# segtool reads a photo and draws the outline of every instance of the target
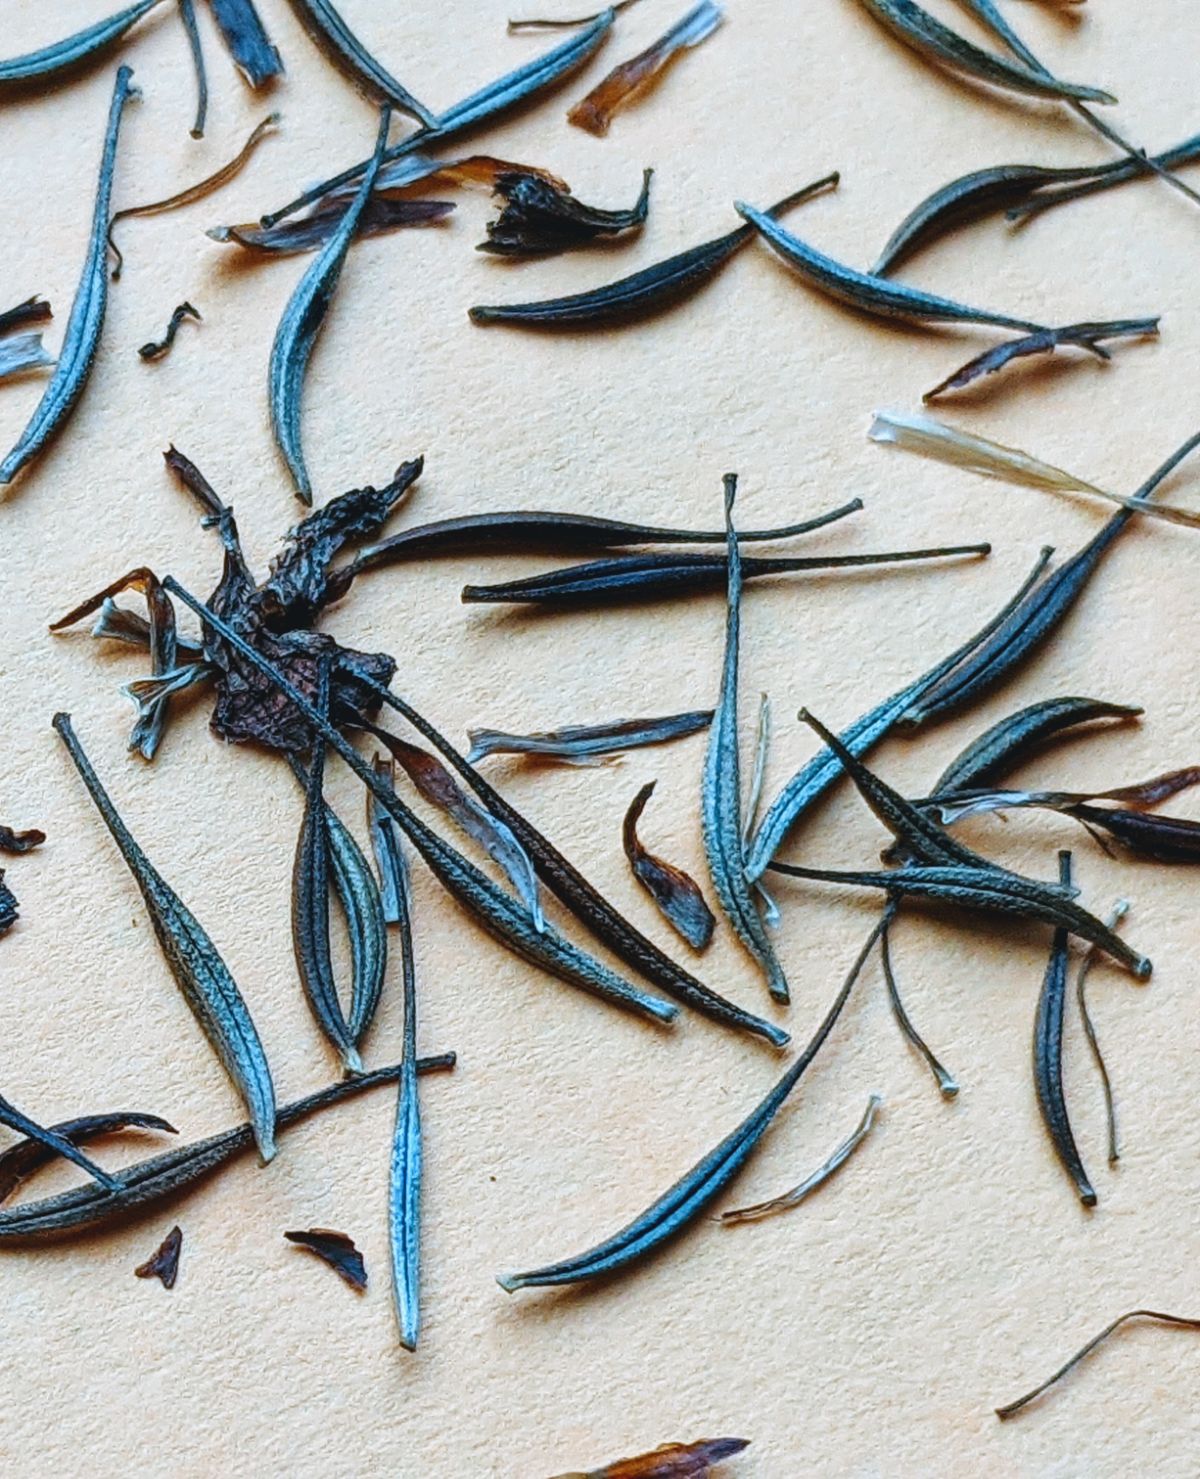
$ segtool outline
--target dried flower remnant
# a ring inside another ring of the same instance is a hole
[[[43,82],[72,74],[79,66],[101,54],[158,4],[160,0],[138,0],[125,9],[40,50],[7,60],[0,60],[0,89]]]
[[[420,128],[384,152],[385,165],[471,129],[535,99],[581,67],[605,41],[615,20],[615,11],[610,8],[598,14],[595,20],[565,42],[482,88],[440,114],[435,128]],[[260,217],[262,225],[268,227],[342,187],[360,180],[373,161],[367,159],[308,189],[285,206]]]
[[[64,425],[87,382],[101,334],[107,301],[106,235],[119,131],[126,102],[139,94],[131,84],[132,70],[124,65],[118,69],[109,111],[88,247],[77,292],[71,308],[57,365],[38,405],[15,446],[0,463],[0,485],[10,483],[20,470],[33,460]]]
[[[40,330],[26,333],[16,333],[0,340],[0,380],[11,379],[37,369],[50,368],[55,364],[55,358],[44,349]]]
[[[180,327],[185,319],[191,319],[197,323],[202,322],[202,315],[190,302],[184,301],[173,310],[166,330],[161,340],[148,342],[139,347],[138,354],[143,361],[154,361],[166,355],[172,347]]]
[[[0,852],[12,855],[20,855],[33,850],[46,841],[45,834],[37,829],[29,829],[18,831],[7,825],[0,825]]]
[[[333,1269],[349,1287],[359,1294],[366,1291],[368,1280],[364,1256],[347,1234],[330,1229],[315,1227],[310,1229],[286,1231],[283,1235],[287,1241],[312,1253]]]
[[[640,230],[648,214],[650,182],[654,171],[646,168],[639,197],[631,208],[610,210],[590,206],[537,175],[525,172],[504,172],[497,177],[493,190],[505,203],[500,215],[487,225],[487,238],[476,250],[511,257],[551,254],[587,245],[598,238],[611,237],[624,232]]]
[[[641,544],[725,544],[725,531],[695,530],[655,526],[574,513],[538,511],[499,511],[491,513],[465,515],[415,526],[359,550],[349,570],[350,576],[411,558],[502,552],[568,554],[589,553]],[[796,524],[739,532],[740,543],[782,540],[818,530],[863,509],[862,499],[856,499]]]
[[[921,412],[876,411],[868,435],[873,442],[893,444],[918,455],[966,469],[982,476],[1047,491],[1087,493],[1162,520],[1200,528],[1200,513],[1145,501],[1145,497],[1112,493],[1019,449],[965,431]]]
[[[304,504],[312,503],[312,489],[301,445],[300,401],[309,360],[317,336],[333,299],[350,244],[370,194],[385,146],[390,123],[390,110],[386,107],[382,110],[374,158],[352,203],[344,213],[340,225],[302,276],[282,314],[271,350],[268,381],[268,399],[273,434],[290,473],[298,497]]]
[[[663,1445],[650,1452],[631,1458],[619,1460],[590,1471],[576,1471],[555,1477],[558,1479],[706,1479],[717,1465],[745,1450],[751,1440],[725,1437],[680,1444],[674,1443]]]
[[[1042,1395],[1070,1372],[1113,1333],[1127,1322],[1134,1320],[1148,1320],[1178,1328],[1200,1330],[1200,1318],[1183,1317],[1147,1309],[1137,1309],[1122,1314],[1085,1345],[1047,1380],[1017,1400],[995,1410],[997,1417],[1003,1421],[1012,1417]]]
[[[161,950],[183,995],[242,1098],[253,1122],[256,1142],[264,1163],[273,1158],[276,1109],[271,1075],[263,1047],[237,985],[204,929],[147,859],[120,816],[91,765],[66,714],[59,713],[53,722],[90,796],[113,837],[142,894]]]
[[[630,805],[624,820],[623,833],[624,850],[635,876],[651,896],[666,919],[694,950],[704,950],[710,942],[715,926],[715,919],[695,881],[683,870],[648,852],[638,838],[637,825],[656,784],[652,781],[643,786]]]
[[[642,52],[616,67],[579,102],[570,109],[567,116],[570,123],[597,136],[605,136],[615,113],[653,86],[673,62],[686,51],[698,45],[717,29],[724,17],[723,9],[711,0],[701,0],[673,26]]]
[[[176,1135],[175,1127],[159,1116],[131,1111],[119,1111],[79,1117],[57,1123],[49,1127],[52,1133],[76,1146],[128,1130],[139,1129]],[[60,1159],[61,1153],[57,1146],[38,1139],[24,1138],[0,1154],[0,1202],[7,1201],[29,1176]]]
[[[193,1184],[255,1145],[253,1126],[245,1124],[126,1167],[115,1191],[89,1184],[54,1196],[0,1211],[0,1242],[14,1245],[39,1242],[78,1230],[119,1224],[138,1210],[180,1196]],[[279,1108],[276,1128],[283,1131],[312,1113],[379,1085],[395,1083],[400,1074],[399,1066],[391,1066],[337,1083]],[[419,1060],[418,1073],[444,1072],[456,1066],[454,1053]]]
[[[576,1257],[524,1273],[502,1276],[496,1281],[508,1292],[535,1286],[554,1286],[583,1282],[609,1275],[654,1252],[690,1225],[736,1176],[756,1149],[768,1127],[829,1036],[876,941],[878,926],[861,950],[830,1009],[805,1049],[747,1118],[653,1204],[615,1235]]]
[[[525,604],[547,609],[590,607],[605,608],[631,601],[675,597],[719,590],[728,581],[728,560],[724,556],[683,553],[618,556],[498,584],[464,586],[460,597],[466,604]],[[986,557],[991,551],[990,543],[902,551],[806,557],[743,557],[742,578],[753,579],[785,574],[900,564],[929,559]]]
[[[255,89],[283,74],[284,66],[279,53],[268,37],[252,0],[209,0],[211,11],[232,58],[248,84]]]
[[[860,1123],[852,1133],[833,1153],[820,1168],[791,1190],[767,1201],[723,1212],[715,1220],[726,1225],[762,1220],[791,1209],[798,1205],[836,1173],[868,1136],[874,1125],[876,1114],[882,1102],[880,1095],[872,1094]]]
[[[1089,351],[1102,361],[1107,363],[1112,357],[1101,341],[1117,338],[1157,338],[1159,318],[1104,322],[1088,322],[1039,331],[993,347],[970,360],[922,396],[926,404],[948,392],[963,389],[982,377],[997,374],[1015,359],[1053,353],[1062,346],[1075,346]]]
[[[261,140],[276,127],[280,118],[279,113],[272,113],[255,127],[237,155],[216,171],[190,186],[163,199],[138,206],[124,208],[113,215],[107,227],[109,247],[116,259],[112,272],[113,281],[119,279],[123,268],[123,255],[116,244],[113,233],[118,222],[133,217],[162,214],[178,209],[204,198],[218,190],[238,175],[249,161]]]
[[[467,731],[471,748],[465,760],[472,765],[492,755],[523,756],[536,760],[573,765],[593,765],[605,763],[630,750],[669,742],[706,730],[711,722],[713,710],[699,710],[652,719],[621,719],[602,724],[564,726],[556,730],[519,734],[490,729],[474,729]]]
[[[468,312],[473,323],[506,323],[536,328],[583,328],[620,324],[649,315],[690,296],[710,281],[729,258],[750,241],[755,231],[749,226],[743,226],[624,278],[592,290],[562,298],[528,303],[471,307]],[[836,171],[800,189],[764,213],[766,219],[829,188],[835,188],[840,178]]]
[[[412,117],[427,128],[437,128],[437,118],[405,88],[367,49],[351,30],[330,0],[291,0],[292,7],[308,35],[333,65],[349,78],[363,96],[378,105],[386,104]]]
[[[783,1004],[790,1000],[786,976],[769,937],[744,868],[744,824],[742,806],[738,706],[742,564],[733,517],[737,488],[737,474],[726,474],[724,481],[725,516],[727,535],[727,604],[724,657],[718,697],[710,730],[701,784],[701,827],[710,877],[723,913],[763,975],[772,999]]]
[[[251,253],[262,255],[285,255],[316,250],[328,244],[344,220],[345,206],[335,206],[267,228],[253,222],[210,228],[206,234],[214,241],[233,244]],[[433,224],[451,214],[455,210],[454,202],[426,199],[390,199],[375,193],[369,199],[360,217],[356,235],[360,238],[382,235],[396,229]]]
[[[142,1279],[158,1278],[165,1289],[170,1290],[175,1286],[182,1246],[182,1232],[179,1226],[175,1225],[166,1236],[160,1246],[152,1256],[134,1270],[135,1276]]]
[[[1034,97],[1086,101],[1108,104],[1117,102],[1113,95],[1099,88],[1060,80],[1042,70],[1010,61],[976,46],[931,15],[913,0],[858,0],[864,9],[885,28],[926,60],[931,60],[999,88]]]

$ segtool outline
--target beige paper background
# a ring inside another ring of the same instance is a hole
[[[1119,1096],[1126,1157],[1107,1170],[1099,1092],[1076,1030],[1068,1043],[1067,1086],[1101,1206],[1084,1214],[1048,1148],[1032,1097],[1028,1045],[1047,932],[910,917],[894,942],[911,1010],[964,1086],[948,1108],[893,1027],[876,967],[732,1196],[738,1203],[782,1190],[826,1157],[876,1089],[887,1101],[875,1137],[836,1183],[791,1217],[733,1232],[701,1224],[656,1261],[601,1289],[504,1297],[492,1274],[575,1252],[628,1220],[735,1124],[779,1071],[769,1052],[688,1015],[668,1039],[525,967],[477,932],[417,868],[422,1050],[458,1049],[458,1073],[426,1084],[425,1335],[415,1359],[397,1349],[389,1305],[384,1208],[392,1098],[381,1090],[288,1134],[269,1172],[247,1161],[120,1232],[4,1256],[0,1465],[10,1474],[543,1476],[705,1433],[752,1437],[730,1479],[796,1475],[1192,1475],[1200,1462],[1194,1336],[1128,1331],[1051,1401],[1003,1428],[990,1409],[1032,1385],[1114,1314],[1137,1303],[1197,1314],[1194,877],[1112,860],[1060,822],[1032,818],[966,832],[1013,865],[1048,873],[1057,844],[1073,844],[1087,903],[1134,897],[1128,931],[1158,967],[1147,989],[1105,967],[1092,998]],[[778,718],[769,792],[813,750],[798,705],[842,725],[959,641],[1009,594],[1044,541],[1071,551],[1098,527],[1102,509],[981,481],[867,445],[871,408],[907,404],[990,336],[880,329],[815,298],[762,248],[747,249],[703,295],[661,319],[619,333],[548,338],[468,325],[469,303],[535,298],[602,282],[729,228],[735,195],[762,203],[835,166],[843,188],[792,217],[794,228],[844,259],[865,263],[915,200],[959,171],[1005,160],[1093,161],[1105,151],[1065,110],[990,97],[928,71],[846,0],[731,6],[728,24],[600,142],[564,125],[566,103],[673,20],[678,7],[655,0],[623,17],[600,63],[540,108],[486,135],[480,147],[549,166],[599,204],[632,200],[643,164],[657,167],[648,228],[629,246],[515,267],[474,254],[490,205],[464,193],[449,225],[356,245],[307,381],[304,437],[320,500],[424,451],[428,469],[399,523],[489,507],[551,507],[713,525],[724,470],[741,472],[744,524],[800,518],[861,493],[867,510],[804,548],[837,551],[992,538],[990,562],[754,586],[746,598],[743,699],[769,688]],[[167,975],[133,885],[48,726],[65,705],[132,828],[212,932],[254,1009],[284,1098],[316,1088],[334,1069],[302,1002],[291,957],[287,892],[299,797],[283,766],[209,735],[205,700],[183,707],[153,768],[124,756],[136,654],[45,634],[48,620],[127,567],[144,562],[208,590],[219,553],[159,461],[173,439],[236,506],[249,553],[261,566],[298,512],[268,434],[264,383],[270,339],[301,262],[243,266],[202,236],[209,224],[251,218],[369,147],[373,113],[315,54],[287,6],[262,0],[289,75],[268,102],[242,89],[202,15],[214,93],[208,139],[188,139],[193,87],[171,6],[141,25],[126,47],[146,99],[126,115],[115,203],[164,195],[225,159],[270,106],[284,111],[282,131],[225,193],[186,212],[124,225],[126,259],[91,382],[65,436],[4,501],[1,816],[48,831],[47,847],[9,869],[24,916],[2,947],[4,1092],[45,1120],[118,1105],[166,1112],[189,1139],[235,1122],[238,1105]],[[1162,344],[1119,349],[1115,365],[1027,366],[952,415],[1117,489],[1131,489],[1197,424],[1196,212],[1161,185],[1145,183],[1049,217],[1014,239],[993,224],[965,232],[912,265],[912,282],[1050,322],[1162,312]],[[723,619],[720,598],[545,620],[458,606],[461,583],[539,569],[542,559],[442,562],[368,576],[327,622],[336,636],[398,655],[399,687],[454,736],[475,722],[530,727],[700,706],[716,691]],[[1027,776],[1086,786],[1196,760],[1195,546],[1186,530],[1133,528],[1049,650],[977,712],[878,753],[888,777],[919,792],[972,732],[1022,703],[1068,691],[1146,704],[1146,720],[1037,761]],[[4,108],[4,302],[45,292],[62,328],[82,257],[113,62],[69,86]],[[702,740],[594,771],[496,769],[508,792],[653,936],[675,949],[619,855],[619,818],[640,783],[660,781],[642,828],[648,844],[703,876],[696,810]],[[1012,20],[1063,74],[1113,85],[1129,133],[1161,148],[1192,130],[1196,20],[1187,0],[1093,5],[1076,18],[1013,3]],[[423,98],[440,107],[550,43],[504,35],[504,3],[379,6],[345,0],[345,16]],[[822,1015],[875,913],[871,899],[781,886],[797,1043]],[[812,862],[869,865],[881,834],[854,796],[838,792],[795,845]],[[365,1250],[373,1285],[362,1301],[280,1235],[313,1224],[346,1228]],[[17,54],[103,14],[96,0],[6,5],[4,53]],[[759,1009],[762,985],[724,928],[701,966],[712,985]],[[186,1236],[174,1294],[130,1276],[177,1217]],[[156,367],[135,355],[185,296],[206,314]],[[393,979],[368,1050],[376,1063],[399,1055],[402,1008]],[[0,442],[11,445],[40,393],[35,383],[0,391]],[[357,825],[362,797],[343,770],[330,788]],[[1177,496],[1200,503],[1192,471]]]

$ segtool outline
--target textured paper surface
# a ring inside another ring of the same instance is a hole
[[[1030,817],[963,830],[1006,862],[1049,877],[1057,845],[1074,845],[1084,900],[1102,913],[1121,892],[1135,900],[1126,930],[1157,966],[1147,988],[1105,966],[1092,996],[1118,1093],[1126,1155],[1115,1175],[1104,1165],[1100,1092],[1074,1026],[1066,1072],[1080,1142],[1101,1198],[1093,1216],[1080,1209],[1037,1120],[1028,1057],[1048,932],[908,916],[894,942],[912,1013],[964,1086],[948,1108],[894,1028],[876,967],[726,1205],[781,1191],[822,1161],[878,1090],[886,1101],[876,1133],[838,1180],[796,1213],[756,1227],[699,1226],[659,1258],[603,1289],[505,1297],[492,1275],[576,1252],[630,1219],[732,1127],[775,1079],[774,1056],[689,1014],[671,1035],[639,1025],[517,962],[478,932],[416,869],[421,1051],[458,1050],[458,1073],[426,1082],[425,1333],[416,1358],[398,1350],[388,1292],[384,1205],[393,1096],[381,1090],[287,1134],[268,1172],[247,1161],[119,1232],[3,1256],[1,1467],[24,1475],[376,1475],[535,1479],[702,1434],[752,1437],[729,1477],[1194,1474],[1200,1459],[1194,1396],[1200,1346],[1186,1331],[1127,1330],[1042,1407],[1003,1428],[992,1416],[1125,1307],[1197,1313],[1194,876],[1110,859],[1062,821]],[[769,688],[778,718],[768,793],[813,750],[799,705],[839,727],[950,649],[1008,596],[1044,542],[1070,552],[1099,527],[1101,507],[985,482],[866,443],[872,408],[905,406],[992,337],[879,328],[816,298],[756,245],[686,307],[622,333],[544,337],[470,326],[465,308],[589,287],[729,229],[735,196],[762,204],[837,166],[842,189],[790,218],[819,247],[864,264],[917,199],[958,172],[1002,161],[1085,162],[1107,153],[1063,108],[1006,102],[930,72],[847,0],[730,6],[728,23],[600,141],[565,126],[568,102],[675,19],[679,7],[654,0],[626,15],[598,63],[537,110],[484,136],[479,147],[553,168],[590,202],[627,205],[647,164],[657,167],[647,230],[631,245],[515,267],[475,254],[490,203],[465,192],[449,225],[356,245],[308,378],[303,432],[319,501],[425,452],[428,469],[399,524],[488,507],[550,507],[716,526],[723,471],[740,471],[745,525],[803,518],[857,493],[866,511],[803,547],[840,552],[991,538],[988,563],[782,580],[747,592],[743,708]],[[48,724],[66,706],[134,832],[211,931],[253,1007],[284,1099],[318,1086],[336,1069],[302,1002],[291,954],[287,893],[300,796],[283,765],[210,736],[204,700],[182,706],[153,768],[124,755],[131,710],[117,688],[144,671],[136,654],[45,629],[73,601],[138,563],[210,589],[220,554],[159,457],[174,440],[233,504],[258,566],[299,513],[269,437],[264,390],[270,337],[302,262],[243,264],[201,234],[215,223],[248,220],[370,148],[374,114],[317,55],[285,4],[261,0],[289,74],[269,100],[244,91],[202,14],[213,88],[208,139],[189,140],[193,86],[172,6],[138,26],[126,49],[146,98],[127,114],[113,203],[153,199],[216,167],[272,106],[285,121],[240,180],[207,204],[121,229],[126,258],[89,388],[63,439],[4,499],[2,818],[48,831],[45,849],[10,866],[24,918],[1,947],[4,1093],[45,1120],[119,1106],[166,1113],[189,1139],[236,1122],[239,1106],[170,980],[133,886]],[[911,282],[1046,322],[1163,312],[1162,344],[1119,348],[1114,365],[1029,365],[945,413],[1113,488],[1130,491],[1195,427],[1197,210],[1153,181],[1067,209],[1012,237],[994,223],[965,233],[911,265]],[[398,655],[400,688],[455,737],[473,723],[522,728],[693,708],[714,698],[724,621],[719,596],[608,615],[540,619],[459,606],[461,584],[531,572],[550,562],[505,556],[371,574],[327,621],[336,636]],[[1146,704],[1144,723],[1061,749],[1021,773],[1052,784],[1109,784],[1196,760],[1195,536],[1149,524],[1129,531],[1052,647],[975,713],[877,753],[885,775],[919,793],[972,733],[1019,704],[1066,692]],[[114,59],[48,97],[4,104],[4,302],[47,294],[61,332],[82,257]],[[660,780],[641,827],[646,845],[703,876],[696,811],[702,739],[588,772],[495,767],[508,793],[651,935],[681,951],[625,869],[619,818],[644,780]],[[1061,74],[1114,87],[1127,132],[1159,149],[1192,131],[1196,18],[1186,0],[1096,1],[1076,17],[1028,3],[1004,8]],[[505,5],[344,3],[346,18],[424,101],[442,107],[553,40],[504,35]],[[808,1038],[872,921],[878,901],[780,884],[795,1040]],[[792,846],[809,863],[870,866],[882,836],[857,799],[841,790]],[[362,1301],[281,1235],[313,1224],[345,1229],[364,1250],[373,1284]],[[26,51],[105,12],[99,0],[6,6],[4,54]],[[700,966],[710,984],[758,1010],[767,998],[725,928]],[[170,1295],[131,1276],[176,1219],[185,1231],[179,1285]],[[205,313],[158,366],[135,356],[185,296]],[[399,1056],[402,1007],[394,969],[368,1058]],[[40,392],[35,382],[0,390],[0,444],[13,442]],[[359,789],[334,766],[330,794],[359,826]],[[1200,504],[1195,471],[1176,479],[1175,497]]]

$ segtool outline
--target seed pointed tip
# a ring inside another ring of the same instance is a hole
[[[518,1274],[496,1275],[496,1281],[505,1292],[511,1294],[523,1287],[522,1276]]]

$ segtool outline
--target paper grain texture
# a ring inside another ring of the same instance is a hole
[[[13,1474],[541,1479],[669,1442],[731,1432],[754,1440],[728,1476],[1187,1476],[1200,1467],[1199,1342],[1185,1331],[1128,1329],[1038,1409],[1003,1427],[992,1416],[1125,1307],[1198,1313],[1195,880],[1188,872],[1113,861],[1061,819],[975,822],[963,834],[1011,864],[1050,877],[1058,845],[1075,846],[1078,882],[1097,913],[1130,894],[1129,934],[1156,962],[1149,986],[1102,967],[1091,996],[1118,1094],[1125,1155],[1115,1175],[1104,1165],[1100,1091],[1074,1026],[1065,1065],[1077,1131],[1101,1204],[1085,1215],[1047,1144],[1032,1095],[1030,1037],[1048,932],[907,912],[893,942],[911,1012],[964,1087],[947,1107],[893,1025],[876,965],[726,1205],[762,1198],[802,1179],[854,1125],[871,1090],[886,1100],[877,1132],[836,1181],[792,1215],[749,1228],[702,1224],[651,1263],[602,1288],[505,1297],[492,1276],[577,1252],[637,1213],[744,1116],[780,1070],[772,1053],[687,1014],[672,1035],[640,1025],[519,963],[478,932],[416,867],[421,1052],[458,1050],[458,1073],[426,1081],[425,1331],[415,1358],[398,1349],[388,1294],[385,1211],[393,1095],[379,1090],[286,1134],[269,1171],[247,1160],[119,1232],[1,1256],[0,1471]],[[613,333],[546,336],[469,325],[468,305],[546,297],[601,283],[731,228],[734,197],[763,204],[836,167],[842,189],[795,212],[788,224],[834,256],[865,265],[915,201],[959,172],[997,162],[1095,162],[1111,155],[1062,107],[1006,101],[928,70],[848,0],[799,5],[730,0],[728,22],[599,141],[565,125],[568,103],[676,19],[680,6],[652,0],[624,15],[601,58],[556,97],[468,146],[547,166],[598,205],[629,204],[647,164],[657,169],[646,231],[628,244],[515,266],[475,254],[491,203],[464,191],[448,224],[356,244],[307,378],[303,436],[319,502],[424,452],[428,469],[396,525],[490,507],[554,508],[719,527],[722,472],[739,471],[744,524],[798,520],[859,494],[864,512],[803,542],[807,554],[992,539],[988,562],[788,578],[747,589],[743,622],[745,726],[765,688],[777,714],[768,795],[813,751],[801,704],[838,728],[955,646],[1010,594],[1044,542],[1069,553],[1100,526],[1102,507],[987,482],[867,444],[872,409],[907,406],[992,336],[878,327],[816,297],[754,243],[698,298],[653,322]],[[264,382],[273,328],[304,262],[247,263],[203,237],[209,225],[249,220],[370,149],[376,119],[277,0],[260,3],[289,73],[268,98],[246,92],[201,14],[212,85],[208,138],[188,138],[194,96],[183,33],[169,4],[134,30],[124,51],[146,96],[125,118],[114,204],[154,199],[217,167],[271,107],[285,119],[236,184],[188,211],[122,225],[125,256],[91,382],[64,436],[3,498],[0,818],[49,833],[42,852],[11,863],[23,920],[1,946],[3,1092],[44,1120],[120,1106],[164,1113],[191,1139],[237,1122],[240,1107],[167,974],[135,889],[48,724],[65,707],[135,834],[212,934],[251,1004],[284,1099],[315,1089],[336,1071],[302,1001],[291,953],[287,894],[301,796],[282,764],[209,735],[206,698],[181,703],[153,767],[124,754],[131,711],[118,689],[146,667],[133,651],[46,633],[49,621],[127,568],[142,564],[210,590],[220,550],[160,461],[174,441],[232,504],[259,569],[299,513],[269,435]],[[1009,232],[996,222],[964,232],[911,264],[906,279],[960,300],[1052,323],[1162,312],[1162,343],[1117,347],[1114,364],[1028,363],[944,413],[1104,485],[1131,491],[1198,423],[1200,210],[1146,181]],[[473,725],[536,728],[701,707],[715,698],[724,622],[719,596],[607,614],[539,617],[459,606],[461,584],[534,572],[548,560],[435,561],[366,576],[325,625],[346,642],[396,654],[399,688],[454,737]],[[1144,723],[1058,749],[1020,774],[1052,785],[1112,784],[1197,760],[1195,535],[1149,523],[1129,531],[1051,647],[976,712],[876,754],[888,778],[919,794],[970,735],[1018,705],[1066,692],[1146,705]],[[46,97],[4,103],[2,306],[39,291],[52,299],[56,346],[82,259],[115,57]],[[507,793],[666,949],[682,950],[626,870],[619,821],[641,783],[660,782],[640,829],[647,846],[704,877],[697,814],[702,738],[591,771],[492,764]],[[1006,1],[1005,12],[1060,74],[1113,87],[1128,134],[1161,149],[1192,132],[1197,16],[1186,0],[1055,8]],[[505,35],[505,3],[343,3],[345,17],[405,84],[436,110],[553,42]],[[796,1043],[814,1030],[875,915],[878,900],[779,882]],[[844,787],[792,844],[793,856],[821,866],[872,866],[881,831]],[[101,0],[5,6],[3,53],[16,55],[100,17]],[[281,1235],[312,1224],[346,1230],[364,1251],[373,1283],[361,1301]],[[762,983],[724,927],[699,969],[714,987],[762,1011]],[[132,1276],[176,1219],[185,1230],[179,1284],[170,1295]],[[135,354],[186,297],[205,314],[155,366]],[[367,1055],[379,1064],[400,1055],[398,962]],[[15,441],[41,389],[34,381],[0,388],[0,445]],[[333,765],[330,797],[361,827],[361,792]],[[1200,506],[1196,468],[1177,477],[1171,496]]]

